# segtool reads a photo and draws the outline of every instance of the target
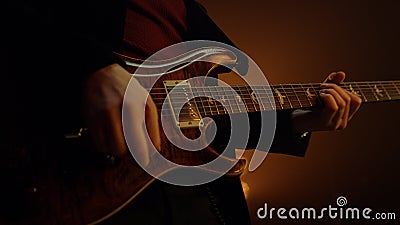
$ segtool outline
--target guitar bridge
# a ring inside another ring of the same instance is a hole
[[[186,80],[168,80],[164,82],[164,87],[167,95],[167,99],[169,103],[175,122],[176,126],[180,128],[191,128],[195,127],[204,126],[203,121],[195,100],[190,83]]]

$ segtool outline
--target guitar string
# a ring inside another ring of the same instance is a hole
[[[253,100],[252,95],[247,93],[239,93],[231,91],[232,92],[228,94],[226,93],[219,93],[222,91],[207,91],[203,91],[204,96],[199,96],[201,97],[212,97],[210,96],[218,97],[223,101],[232,101],[230,100],[237,101],[237,100],[238,95],[242,100]],[[258,95],[256,99],[260,100],[260,99],[273,97],[274,98],[279,98],[279,96],[272,94],[259,93],[255,94]],[[305,92],[301,92],[300,91],[301,95],[297,95],[296,92],[294,95],[288,94],[285,95],[285,97],[292,97],[301,98],[303,99],[298,99],[296,100],[303,101],[309,101],[304,99],[304,95],[308,98],[310,97],[303,93]],[[159,98],[158,96],[161,95],[166,95],[169,93],[149,93],[153,96],[157,96],[152,99],[159,99],[163,100],[166,98]],[[367,94],[362,94],[366,97],[372,97],[376,95],[375,91],[372,93],[368,92]],[[184,97],[176,96],[170,96],[172,95],[168,96],[175,99],[173,100],[177,101],[177,99],[181,99],[188,100]],[[207,92],[210,94],[213,93],[218,93],[218,95],[213,94],[215,95],[207,96],[206,93]],[[177,91],[177,92],[173,94],[183,94],[188,92],[181,92]],[[394,90],[386,90],[386,92],[391,92]],[[210,102],[210,99],[205,100]],[[389,94],[393,96],[393,93]],[[388,94],[390,93],[385,93]]]
[[[244,89],[249,90],[246,88],[251,88],[251,90],[258,91],[268,91],[268,87],[258,86],[236,86],[230,87],[220,86],[216,86],[198,87],[195,86],[191,87],[187,87],[193,90],[198,89],[209,89],[208,92],[211,91],[213,92],[218,91],[232,91],[232,89],[236,91],[243,91]],[[278,90],[288,90],[302,93],[307,88],[320,88],[319,85],[312,85],[308,86],[304,85],[301,85],[301,87],[284,87],[289,85],[283,85],[279,87],[275,86],[271,86],[273,90],[277,89]],[[353,90],[364,88],[368,90],[375,87],[374,83],[372,87],[371,84],[360,85],[350,87],[351,84],[347,85],[340,85],[343,87],[349,89],[353,88]],[[381,87],[395,89],[397,93],[398,88],[394,85],[393,84],[389,84]],[[165,90],[165,88],[154,88],[150,89],[146,89],[149,91],[150,90]],[[217,88],[220,90],[215,90]],[[378,85],[377,88],[379,88]]]
[[[200,91],[192,89],[192,94],[197,94],[196,96],[201,95],[198,97],[207,97],[216,96],[228,98],[231,97],[236,99],[238,97],[236,96],[244,97],[248,96],[250,100],[251,98],[252,100],[252,93],[247,93],[242,91],[239,93],[235,91],[230,90],[229,93],[221,93],[223,92],[218,90],[216,91]],[[291,93],[287,93],[283,96],[290,97],[301,97],[308,96],[308,94],[304,91],[296,91]],[[262,93],[258,92],[258,93],[254,92],[257,98],[270,97],[280,97],[279,95],[271,93]],[[358,93],[361,95],[368,96],[372,96],[376,94],[376,91],[368,90],[367,88],[367,94],[365,89],[362,93]],[[400,97],[400,93],[395,92],[394,89],[386,89],[386,94],[389,95],[393,95],[395,98],[398,94]],[[164,96],[165,95],[166,96],[170,93],[157,93],[151,92],[150,94],[156,98],[160,95]],[[189,92],[181,91],[174,91],[174,95],[177,94],[186,94]],[[175,96],[173,97],[177,99],[181,98],[185,98],[186,97]],[[313,91],[315,96],[316,91]],[[313,95],[312,91],[309,92]],[[357,90],[352,89],[356,92]],[[350,89],[347,91],[351,91]],[[382,90],[379,91],[383,92]],[[170,96],[171,98],[171,93]]]
[[[229,93],[226,93],[227,91],[217,90],[197,91],[199,90],[192,89],[192,93],[197,94],[196,96],[203,97],[221,97],[223,96],[226,100],[230,100],[230,98],[235,99],[239,96],[242,98],[248,96],[248,99],[252,99],[252,93],[247,93],[243,91],[238,91],[240,92],[229,90]],[[301,98],[308,97],[309,93],[304,90],[300,91],[293,91],[293,89],[290,89],[292,92],[286,93],[281,97],[293,98]],[[371,90],[369,88],[364,90],[354,89],[349,89],[346,91],[356,91],[360,96],[369,97],[373,97],[377,95],[376,90]],[[256,99],[263,98],[280,98],[281,96],[273,93],[261,93],[256,90],[254,92]],[[386,90],[380,90],[379,94],[385,91],[385,95],[392,97],[396,97],[400,96],[396,89],[392,89],[386,88]],[[166,96],[161,98],[164,99],[169,93],[159,93],[151,92],[150,94],[156,98],[157,98],[161,95]],[[175,90],[174,95],[189,93],[184,91]],[[317,93],[314,89],[313,91],[309,91],[313,96]],[[178,96],[174,96],[175,99],[186,98]],[[304,98],[303,101],[307,101]]]
[[[274,106],[270,101],[260,104],[250,103],[244,102],[244,106],[237,104],[232,104],[232,101],[236,102],[238,100],[233,99],[224,106],[216,100],[210,105],[208,100],[204,101],[196,99],[195,101],[197,109],[201,115],[201,113],[206,114],[221,114],[221,110],[223,114],[230,113],[239,113],[243,111],[246,112],[250,112],[270,110],[276,109],[281,110],[279,109],[300,108],[308,108],[316,105],[316,102],[312,103],[308,101],[304,101],[303,104],[306,103],[303,107],[302,104],[291,106],[280,104],[276,99]],[[179,115],[190,115],[190,113],[186,113],[180,112]],[[172,107],[176,111],[183,109],[181,108]],[[157,105],[162,105],[162,103],[157,103]],[[166,110],[171,110],[168,106]],[[266,103],[268,107],[264,107]],[[186,103],[185,101],[180,103]],[[208,103],[205,106],[204,103]],[[173,114],[168,114],[171,115]]]
[[[213,101],[214,104],[210,105],[208,100],[206,101],[196,100],[197,108],[204,111],[207,109],[212,112],[215,111],[220,111],[220,110],[225,112],[228,111],[234,112],[249,111],[254,111],[271,110],[275,108],[277,109],[300,108],[304,108],[311,107],[316,105],[316,103],[311,103],[311,104],[307,101],[303,101],[304,106],[301,105],[303,104],[296,105],[294,106],[282,105],[277,101],[275,101],[275,105],[273,105],[270,101],[262,103],[263,104],[256,104],[244,102],[244,104],[243,105],[234,103],[237,101],[232,99],[231,101],[224,105],[220,103],[216,103],[219,101]],[[236,107],[229,110],[229,108],[226,109],[227,106],[232,107],[232,106]],[[181,110],[181,108],[174,107],[173,109],[176,110]],[[155,105],[162,105],[162,103],[158,103]],[[187,102],[181,102],[182,104]],[[268,107],[265,107],[266,103]],[[206,105],[203,104],[206,103]],[[233,105],[232,103],[233,100]]]
[[[226,95],[230,95],[245,94],[249,93],[249,90],[239,89],[225,89],[218,86],[214,87],[193,87],[189,88],[192,92],[196,91],[200,93],[220,93]],[[301,93],[301,95],[313,92],[316,93],[317,91],[312,86],[313,90],[308,90],[312,87],[303,87],[299,88],[275,88],[274,91],[279,91],[289,92],[289,94],[286,93],[286,96],[295,96]],[[376,93],[378,90],[383,91],[378,88],[373,87],[367,86],[369,87],[344,87],[347,91],[354,92],[354,91],[359,92],[367,92],[367,94],[372,94],[369,92]],[[252,92],[250,95],[253,93],[256,95],[268,95],[269,97],[274,96],[273,92],[266,89],[261,89],[251,88]],[[385,87],[387,88],[382,87],[387,92],[389,92],[394,95],[400,95],[400,91],[395,87]],[[169,94],[165,92],[159,93],[161,92],[149,92],[155,95],[166,95]],[[187,93],[187,91],[181,91],[175,88],[174,93]],[[165,91],[165,89],[159,88],[161,89]],[[154,91],[157,89],[151,89]],[[228,92],[228,94],[225,93]]]
[[[223,102],[224,101],[228,101],[228,104],[230,107],[235,106],[239,109],[231,108],[231,111],[236,111],[241,112],[241,110],[246,111],[254,111],[261,110],[261,108],[265,109],[265,106],[258,103],[257,104],[253,102],[253,98],[245,98],[246,95],[251,96],[248,92],[250,86],[233,86],[234,91],[230,90],[231,94],[236,93],[236,96],[240,96],[245,105],[238,104],[232,104],[232,100],[234,103],[238,102],[238,98],[224,98]],[[294,95],[286,94],[285,97],[296,97],[297,101],[292,102],[292,104],[300,103],[295,108],[301,107],[302,103],[307,106],[312,106],[316,103],[311,103],[309,97],[306,98],[308,100],[298,99],[305,96],[298,96],[297,93],[304,94],[304,88],[313,88],[320,84],[312,84],[310,87],[310,84],[285,84],[278,87],[275,85],[271,87],[276,87],[276,89],[287,90],[293,91],[295,89],[294,86],[301,86],[301,92],[296,90],[295,91]],[[212,108],[217,109],[214,112],[224,111],[225,114],[230,109],[225,109],[222,104],[216,104],[217,100],[213,100],[210,106],[210,99],[204,100],[199,100],[197,97],[196,103],[198,108],[203,109],[208,108],[212,110],[209,110],[212,114],[213,112]],[[262,100],[262,98],[268,99],[268,102],[262,102],[262,104],[268,104],[272,105],[272,102],[270,101],[269,97],[274,97],[275,107],[278,108],[284,108],[280,101],[275,99],[277,96],[269,94],[261,93],[256,93],[256,95],[267,95],[267,97],[257,96],[257,100]],[[385,88],[386,94],[389,95],[389,92],[395,92],[397,95],[398,89],[395,84],[400,82],[394,81],[395,82],[388,81],[385,83],[389,83],[390,86]],[[215,92],[219,93],[222,90],[211,90],[213,89],[222,87],[220,86],[214,86],[210,87],[191,87],[191,89],[203,89],[203,92],[203,93],[208,92]],[[365,84],[360,85],[360,82],[355,82],[359,88],[361,86],[366,86],[367,90],[372,89],[371,84],[376,86],[376,82],[373,83],[369,82],[365,82]],[[364,97],[368,97],[377,98],[376,94],[374,91],[372,94],[370,93],[367,95],[363,94]],[[154,95],[166,94],[168,93],[151,93]],[[353,84],[352,82],[348,82],[342,86]],[[224,97],[229,96],[233,96],[225,94],[226,95],[219,95]],[[225,93],[228,89],[222,89]],[[263,88],[258,90],[265,90],[265,86]],[[286,99],[290,103],[291,99]],[[290,88],[284,88],[290,85]],[[353,90],[357,91],[357,86],[355,90],[353,87]],[[158,105],[162,105],[162,103],[157,103]],[[246,100],[250,101],[251,103],[246,102]],[[271,108],[266,108],[269,109],[273,109],[273,105]],[[164,90],[166,88],[158,88]],[[187,102],[180,102],[180,104]],[[257,90],[254,86],[253,89]],[[180,93],[186,93],[185,91]],[[293,108],[292,106],[287,108]],[[382,81],[378,83],[383,83]],[[281,104],[281,107],[278,105]],[[206,103],[206,105],[203,104]],[[222,107],[222,109],[219,108]]]

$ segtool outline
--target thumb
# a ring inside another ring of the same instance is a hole
[[[324,81],[324,83],[333,83],[338,84],[344,81],[345,77],[346,76],[344,72],[340,71],[338,72],[334,72],[329,75]]]

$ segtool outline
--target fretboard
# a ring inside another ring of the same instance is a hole
[[[319,100],[320,83],[311,83],[309,84],[287,84],[267,86],[234,86],[230,87],[220,86],[192,87],[192,91],[195,96],[213,96],[211,97],[201,97],[194,100],[200,113],[205,116],[220,115],[247,112],[253,112],[274,110],[311,108],[320,105]],[[341,87],[354,94],[360,97],[364,103],[380,102],[396,100],[400,100],[400,80],[398,81],[384,81],[362,82],[347,82],[340,84]]]

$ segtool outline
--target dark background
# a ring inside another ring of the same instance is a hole
[[[267,1],[245,0],[241,1],[217,0],[199,0],[207,9],[209,14],[234,42],[258,64],[271,84],[321,82],[329,72],[341,70],[346,72],[348,81],[400,80],[400,17],[400,1],[326,1],[299,1],[293,0]],[[399,171],[400,167],[398,140],[400,120],[400,101],[395,102],[364,104],[346,130],[335,132],[319,132],[313,134],[309,148],[304,158],[275,154],[270,154],[261,166],[255,172],[243,174],[242,180],[249,185],[247,199],[252,220],[255,225],[262,224],[367,224],[366,220],[329,220],[324,222],[316,220],[259,220],[256,216],[257,209],[267,202],[269,207],[301,208],[306,207],[314,207],[318,209],[329,205],[336,206],[336,197],[345,196],[348,201],[347,207],[370,208],[375,212],[396,212],[397,221],[368,221],[374,224],[398,224],[400,219]]]

